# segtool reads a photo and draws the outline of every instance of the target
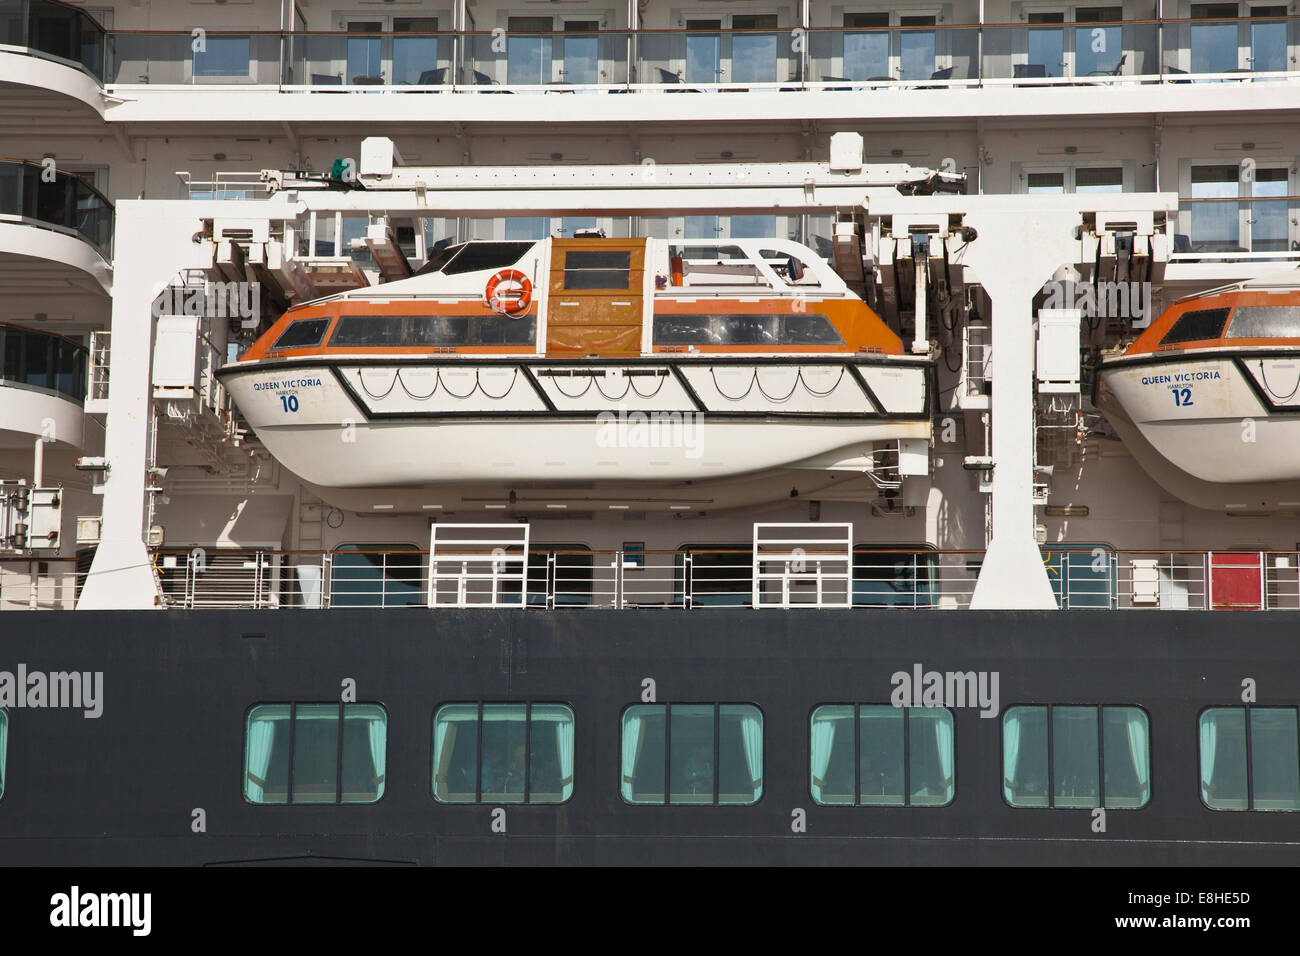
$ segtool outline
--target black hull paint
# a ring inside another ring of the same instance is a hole
[[[103,717],[86,720],[78,710],[10,708],[5,792],[0,800],[0,860],[9,865],[98,865],[263,863],[572,864],[1216,864],[1300,864],[1300,814],[1281,812],[1215,812],[1199,800],[1196,715],[1206,706],[1240,704],[1242,679],[1256,680],[1260,705],[1300,703],[1299,613],[1059,612],[508,611],[346,610],[328,611],[16,613],[0,616],[0,669],[104,671]],[[917,663],[936,670],[997,670],[1002,707],[1025,702],[1139,704],[1150,714],[1152,797],[1142,811],[1109,810],[1106,833],[1092,833],[1090,810],[1012,809],[1000,797],[1001,722],[967,708],[956,712],[956,798],[948,808],[818,807],[808,790],[809,714],[821,702],[888,702],[891,674]],[[619,798],[619,716],[625,706],[639,701],[644,678],[654,678],[658,701],[754,701],[765,713],[765,787],[754,807],[630,807]],[[566,806],[507,806],[505,835],[492,832],[492,805],[444,806],[430,796],[430,723],[438,703],[474,700],[568,701],[576,712],[575,794]],[[356,680],[358,699],[381,701],[388,710],[387,793],[368,806],[252,806],[242,798],[243,722],[248,706],[260,702],[337,700],[345,677]],[[807,833],[791,832],[794,809],[807,811]],[[207,833],[191,832],[193,809],[206,812]]]

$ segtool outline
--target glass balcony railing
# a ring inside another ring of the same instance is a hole
[[[98,80],[104,83],[107,54],[107,34],[103,27],[85,11],[53,0],[0,0],[0,43],[17,47],[24,47],[50,57],[78,64]]]
[[[60,335],[0,322],[0,385],[17,385],[55,393],[81,404],[85,400],[88,353],[85,347]]]
[[[111,258],[111,245],[113,229],[113,206],[105,197],[79,177],[57,170],[53,167],[17,160],[0,159],[0,216],[18,217],[22,220],[79,236],[92,245],[106,260]]]
[[[338,32],[120,31],[107,33],[86,13],[53,0],[0,0],[0,42],[77,63],[107,84],[242,84],[316,90],[378,88],[411,92],[625,91],[647,89],[675,92],[736,89],[811,90],[930,89],[971,85],[1050,86],[1124,83],[1273,82],[1300,77],[1300,15],[1230,19],[1115,20],[1106,8],[1079,8],[1071,21],[1061,12],[1028,12],[1026,22],[998,24],[943,24],[934,16],[901,14],[899,26],[880,23],[885,14],[845,14],[863,25],[826,28],[740,29],[417,32]]]

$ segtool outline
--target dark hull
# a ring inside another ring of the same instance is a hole
[[[1211,812],[1198,799],[1197,714],[1205,706],[1240,704],[1242,679],[1258,681],[1259,704],[1300,703],[1296,613],[1060,612],[503,611],[337,610],[9,614],[0,619],[0,669],[104,671],[103,717],[91,721],[76,710],[10,708],[5,792],[0,800],[0,859],[9,864],[206,864],[268,862],[394,862],[420,864],[1300,864],[1298,817],[1288,812]],[[1144,810],[1109,810],[1105,833],[1093,833],[1090,810],[1013,809],[1002,800],[1000,781],[1001,723],[970,708],[956,710],[956,798],[948,808],[818,807],[809,796],[809,714],[824,702],[889,702],[891,674],[917,663],[928,669],[999,671],[1001,703],[1138,704],[1150,715],[1152,796]],[[619,796],[619,713],[640,698],[644,678],[654,678],[658,701],[752,701],[764,710],[765,793],[753,807],[655,807],[626,805]],[[576,713],[575,794],[564,806],[508,806],[505,835],[492,832],[492,805],[446,806],[432,800],[430,781],[431,714],[440,702],[480,700],[567,701]],[[242,797],[243,719],[250,705],[261,702],[337,700],[345,678],[355,679],[358,700],[382,702],[388,711],[387,792],[379,803],[362,806],[253,806]],[[792,811],[806,810],[807,833],[792,833]],[[193,809],[206,811],[207,832],[191,832]]]

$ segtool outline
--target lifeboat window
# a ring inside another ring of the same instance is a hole
[[[843,338],[824,314],[781,315],[761,314],[713,314],[709,315],[658,315],[654,321],[655,344],[710,345],[843,345]]]
[[[1149,721],[1144,709],[1130,706],[1086,706],[1042,705],[1009,707],[1003,716],[1003,796],[1012,807],[1095,808],[1137,809],[1146,805],[1150,797]]]
[[[810,768],[810,787],[813,800],[820,805],[897,806],[947,806],[955,796],[954,716],[944,707],[896,707],[892,705],[831,704],[818,706],[811,715]]]
[[[436,347],[494,345],[528,345],[535,341],[536,320],[534,315],[518,319],[504,316],[447,316],[356,315],[342,317],[330,340],[330,347]]]
[[[1221,337],[1228,317],[1229,309],[1223,308],[1190,311],[1182,314],[1161,340],[1160,345],[1170,345],[1203,340],[1217,339]]]
[[[441,803],[495,803],[562,804],[573,795],[575,711],[561,703],[479,703],[443,704],[433,715],[432,784],[434,799]]]
[[[820,284],[815,275],[805,263],[792,254],[773,250],[762,250],[759,255],[787,285],[810,286],[819,286]]]
[[[1297,732],[1297,709],[1293,707],[1217,707],[1204,710],[1198,720],[1201,799],[1208,808],[1220,810],[1300,810],[1300,736]]]
[[[515,265],[536,243],[531,241],[503,241],[499,242],[473,242],[464,244],[460,250],[441,270],[445,275],[454,275],[487,270],[495,270]]]
[[[1233,310],[1231,323],[1227,333],[1227,338],[1300,338],[1300,306],[1238,306]]]
[[[629,706],[623,713],[621,731],[621,793],[624,800],[633,804],[750,805],[757,803],[763,792],[763,715],[757,706],[750,704],[705,704],[641,704]]]
[[[312,347],[320,344],[331,321],[329,317],[319,318],[296,320],[281,334],[272,347],[273,350]]]
[[[627,290],[630,281],[631,251],[573,250],[565,253],[564,276],[564,290]]]
[[[254,804],[319,804],[374,803],[384,795],[385,785],[387,711],[380,705],[374,703],[259,704],[250,709],[246,720],[244,790],[245,799]]]

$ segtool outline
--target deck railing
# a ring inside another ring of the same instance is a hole
[[[51,164],[39,164],[17,159],[0,158],[0,220],[9,218],[35,226],[80,237],[93,246],[105,260],[111,260],[114,223],[114,208],[108,200],[79,176],[59,170]]]
[[[356,608],[427,607],[428,552],[412,549],[315,551],[159,550],[153,559],[166,605],[175,608]],[[1114,551],[1103,548],[1043,548],[1044,562],[1059,606],[1065,609],[1300,610],[1300,551]],[[529,550],[526,586],[502,587],[498,606],[538,609],[618,608],[698,610],[753,608],[754,566],[750,550],[739,547],[649,551]],[[983,556],[981,551],[853,548],[851,607],[866,609],[968,609]],[[0,559],[0,609],[72,609],[86,569],[72,560]],[[782,568],[760,560],[761,605],[815,607],[817,552],[806,553],[798,573],[782,578]]]
[[[686,90],[920,90],[978,85],[1026,87],[1080,85],[1274,82],[1300,78],[1294,57],[1297,15],[1206,19],[1146,19],[1067,22],[1053,14],[1039,15],[1044,22],[943,24],[914,16],[910,25],[709,30],[667,29],[510,32],[501,28],[456,32],[236,31],[209,29],[107,31],[83,10],[52,0],[0,0],[0,44],[78,66],[105,84],[243,84],[324,91],[472,92]]]

